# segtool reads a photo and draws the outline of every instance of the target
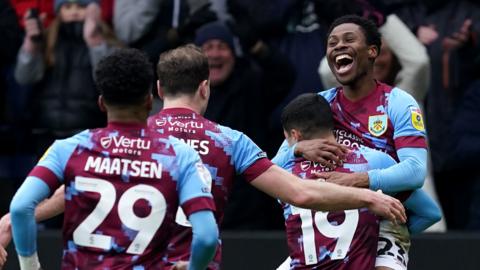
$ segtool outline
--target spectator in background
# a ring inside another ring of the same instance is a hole
[[[244,57],[237,57],[235,53],[236,49],[233,34],[227,26],[219,22],[213,22],[204,25],[196,31],[195,44],[201,47],[209,60],[211,88],[209,105],[205,113],[205,117],[214,121],[245,133],[262,148],[266,149],[268,144],[267,129],[266,124],[273,109],[282,99],[290,89],[294,80],[294,71],[287,58],[268,45],[258,40],[251,42],[253,46],[251,50],[245,50]],[[280,209],[274,200],[254,189],[244,181],[235,181],[231,201],[226,212],[224,224],[224,228],[261,229],[267,229],[281,226]],[[272,208],[276,208],[278,212],[272,211]],[[250,198],[246,202],[244,198]]]
[[[466,162],[459,167],[457,162],[452,161],[452,153],[456,154],[455,159],[466,160],[471,150],[455,143],[459,135],[453,128],[452,124],[459,122],[465,127],[464,120],[469,118],[465,112],[472,111],[461,107],[467,97],[466,92],[473,81],[479,78],[478,68],[476,60],[480,54],[479,49],[478,36],[480,32],[480,7],[476,1],[421,0],[396,11],[417,35],[418,39],[427,47],[431,62],[431,80],[425,104],[426,121],[433,167],[433,175],[439,197],[449,229],[465,229],[472,220],[468,220],[471,199],[480,195],[464,191],[472,191],[479,176],[469,175],[471,169]],[[475,145],[475,140],[470,143]],[[459,138],[467,138],[463,135]]]
[[[208,0],[190,0],[186,1],[172,0],[141,0],[137,1],[125,0],[115,0],[114,5],[114,29],[117,36],[120,40],[129,46],[140,49],[147,53],[153,66],[157,63],[160,53],[178,46],[193,39],[194,31],[203,24],[217,19],[215,13],[210,10],[210,4]]]
[[[55,9],[57,16],[48,28],[44,32],[38,17],[33,17],[28,11],[25,15],[25,37],[18,55],[15,71],[15,79],[22,85],[32,85],[29,101],[32,125],[32,132],[36,154],[41,154],[55,139],[68,137],[83,129],[97,127],[105,123],[105,117],[98,108],[97,103],[98,93],[93,82],[93,68],[99,59],[112,51],[114,46],[118,45],[109,29],[100,19],[100,8],[94,1],[84,0],[55,0]]]

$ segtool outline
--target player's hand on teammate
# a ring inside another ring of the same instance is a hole
[[[395,223],[406,223],[407,219],[405,209],[402,204],[399,200],[387,195],[383,194],[380,190],[376,192],[371,191],[364,188],[364,191],[369,192],[370,198],[369,202],[368,209],[377,215],[389,220]]]
[[[310,140],[304,140],[297,143],[295,149],[295,154],[303,156],[306,159],[312,161],[317,162],[332,169],[336,168],[337,165],[341,165],[346,155],[350,151],[347,147],[336,142],[332,142],[328,140],[324,139],[314,139]]]
[[[324,179],[327,183],[328,182],[334,183],[339,185],[355,187],[369,187],[369,178],[367,173],[352,173],[330,172],[322,172],[313,174],[318,178]]]
[[[11,226],[10,214],[9,213],[5,215],[0,219],[0,246],[3,247],[7,247],[11,241],[12,237]]]
[[[172,269],[173,270],[187,270],[189,265],[189,262],[187,261],[178,261],[174,266]]]

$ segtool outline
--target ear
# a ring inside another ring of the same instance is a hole
[[[287,134],[291,139],[295,141],[295,143],[301,140],[302,140],[302,135],[300,131],[295,129],[291,129]]]
[[[99,107],[102,112],[106,112],[107,110],[105,104],[104,99],[102,95],[99,95],[98,100],[97,102]]]
[[[210,85],[209,80],[205,80],[201,82],[199,86],[199,89],[201,97],[205,99],[208,99],[210,95]]]
[[[377,46],[372,45],[370,46],[369,47],[368,52],[369,58],[373,58],[373,59],[377,58],[378,54],[378,50]]]
[[[160,85],[160,80],[157,80],[157,92],[161,100],[162,99],[163,101],[164,97],[164,92]]]

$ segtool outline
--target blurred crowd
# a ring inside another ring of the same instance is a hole
[[[337,85],[324,59],[327,27],[337,16],[355,14],[374,20],[383,35],[382,53],[375,63],[375,75],[378,80],[397,86],[412,94],[423,107],[426,120],[431,160],[430,172],[449,230],[480,230],[480,171],[475,169],[480,153],[480,47],[480,2],[461,0],[170,0],[0,0],[0,135],[2,146],[0,150],[0,215],[6,214],[11,197],[34,163],[54,140],[70,136],[84,129],[104,126],[106,119],[97,106],[98,93],[93,82],[93,70],[98,60],[119,47],[132,47],[141,49],[149,56],[154,70],[160,53],[186,43],[194,43],[203,49],[209,60],[212,91],[209,106],[205,114],[208,119],[244,132],[273,158],[284,137],[279,118],[281,110],[288,102],[301,93],[317,92]],[[273,200],[250,187],[245,181],[238,180],[224,219],[224,229],[282,229],[283,225],[280,206]],[[156,112],[162,107],[161,99],[156,99]]]

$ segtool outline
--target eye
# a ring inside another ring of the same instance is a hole
[[[327,44],[328,47],[332,47],[336,45],[338,42],[338,40],[331,39],[333,40],[329,40]]]

